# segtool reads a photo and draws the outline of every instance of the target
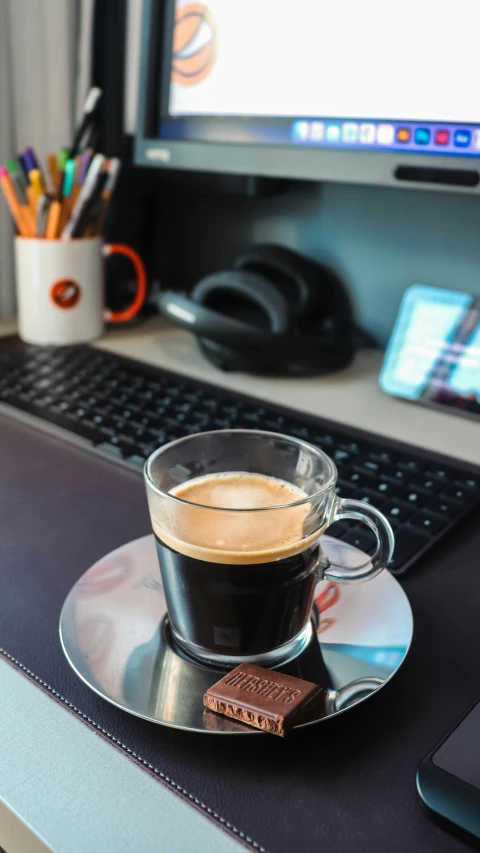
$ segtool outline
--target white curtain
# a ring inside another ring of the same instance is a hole
[[[80,38],[80,0],[0,0],[0,165],[28,146],[33,146],[40,159],[48,152],[56,152],[71,140],[75,117],[78,112],[76,95]],[[14,281],[12,259],[12,224],[4,199],[0,197],[0,318],[12,316],[14,311]]]

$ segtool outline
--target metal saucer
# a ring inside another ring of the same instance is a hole
[[[74,586],[64,603],[60,620],[60,638],[66,658],[77,674],[89,687],[115,706],[149,721],[185,730],[221,734],[262,734],[256,730],[205,709],[202,700],[204,692],[223,675],[224,671],[200,665],[180,654],[170,640],[166,607],[153,536],[147,536],[128,543],[107,555],[89,569]],[[312,639],[301,655],[279,669],[328,688],[326,708],[304,726],[335,716],[375,693],[394,675],[406,656],[412,639],[413,625],[411,609],[405,593],[392,575],[385,570],[374,579],[359,585],[338,585],[325,581],[318,582],[315,597],[315,608],[312,614]],[[324,535],[321,545],[331,562],[354,565],[360,562],[358,549]]]

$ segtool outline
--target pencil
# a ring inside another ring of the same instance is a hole
[[[58,237],[60,220],[62,213],[62,203],[57,200],[53,200],[51,203],[48,216],[45,234],[46,239],[55,239]]]
[[[24,217],[24,213],[16,195],[13,183],[5,166],[0,166],[0,183],[16,226],[21,236],[27,237],[30,236],[29,231],[29,226]]]

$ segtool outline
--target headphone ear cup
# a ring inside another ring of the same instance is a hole
[[[197,283],[192,292],[191,297],[193,301],[224,314],[234,319],[238,319],[255,327],[265,328],[273,333],[284,333],[291,327],[291,318],[288,304],[282,294],[277,291],[273,284],[257,273],[240,270],[238,271],[224,271],[208,276]],[[246,337],[245,345],[250,343]]]
[[[318,264],[318,295],[316,307],[299,319],[297,327],[300,334],[315,335],[347,344],[354,336],[354,321],[352,305],[346,288],[343,282],[334,270],[329,267]]]
[[[236,257],[233,263],[234,270],[251,271],[261,275],[274,285],[277,291],[283,295],[289,305],[290,311],[294,312],[296,316],[302,316],[316,303],[318,296],[318,272],[313,264],[297,253],[284,247],[271,244],[254,244]]]

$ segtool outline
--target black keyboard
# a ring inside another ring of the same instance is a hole
[[[418,449],[400,448],[389,442],[291,410],[274,406],[175,374],[83,346],[65,348],[31,347],[0,356],[0,401],[84,439],[106,453],[139,468],[154,449],[175,438],[207,430],[234,428],[260,428],[298,437],[318,446],[334,459],[338,472],[338,494],[374,504],[389,518],[395,533],[396,547],[389,569],[396,574],[403,573],[480,503],[480,474],[451,460],[445,465]],[[372,554],[375,546],[374,535],[364,526],[336,521],[327,532]]]

